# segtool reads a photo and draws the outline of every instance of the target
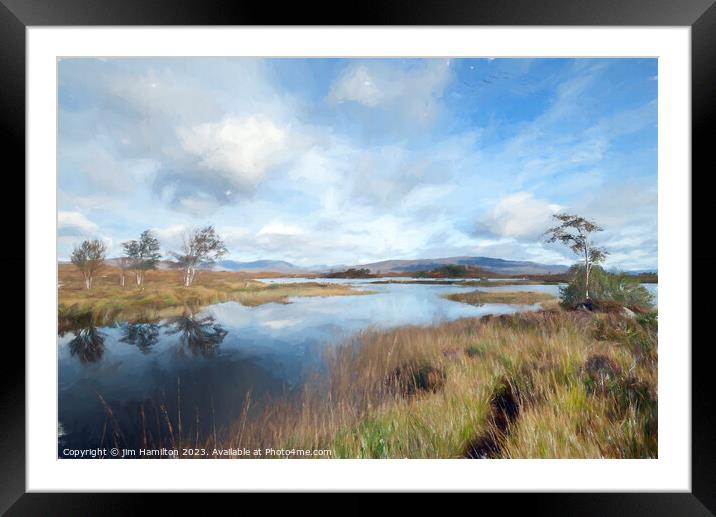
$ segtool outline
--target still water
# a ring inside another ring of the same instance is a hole
[[[375,284],[375,280],[331,279],[330,282],[353,284],[357,289],[374,291],[370,295],[330,297],[293,297],[288,304],[271,303],[251,308],[232,301],[210,306],[193,315],[167,319],[156,323],[126,324],[77,330],[59,336],[59,451],[65,447],[88,448],[109,445],[112,433],[119,433],[124,443],[139,443],[141,433],[163,433],[166,418],[182,414],[185,427],[204,435],[237,420],[249,392],[253,407],[296,390],[312,372],[320,370],[323,348],[343,342],[359,331],[371,328],[388,328],[409,324],[424,325],[462,318],[534,309],[538,306],[493,304],[474,306],[444,299],[443,294],[470,291],[476,288],[447,285],[405,284]],[[558,294],[559,286],[496,286],[484,290],[530,290]],[[292,278],[269,280],[275,283],[307,281]]]
[[[658,306],[658,284],[654,283],[644,283],[646,284],[642,284],[649,292],[653,297],[653,304],[655,307]]]

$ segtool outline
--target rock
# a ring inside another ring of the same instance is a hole
[[[587,298],[585,301],[575,304],[574,307],[575,310],[580,310],[590,312],[594,311],[595,307],[593,302],[591,298]]]
[[[637,316],[636,315],[635,312],[630,309],[626,307],[623,307],[621,311],[621,314],[626,317],[633,319]]]

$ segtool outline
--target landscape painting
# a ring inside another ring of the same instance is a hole
[[[657,59],[379,58],[197,58],[64,58],[58,60],[57,282],[58,458],[137,459],[385,459],[656,458],[658,449],[657,337],[658,331],[657,117]]]

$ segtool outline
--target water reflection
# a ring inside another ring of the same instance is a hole
[[[186,350],[190,351],[193,355],[201,355],[205,357],[209,357],[213,356],[217,347],[224,339],[228,332],[220,325],[215,322],[215,318],[211,315],[200,316],[193,314],[187,314],[168,320],[166,333],[170,335],[179,334],[179,346],[178,351],[183,354]]]
[[[78,357],[81,363],[94,363],[102,358],[105,349],[104,344],[106,335],[94,326],[74,331],[74,338],[68,343],[68,347],[72,356]]]
[[[123,325],[123,337],[119,339],[121,342],[136,346],[143,354],[148,354],[152,348],[159,342],[160,326],[155,323],[140,323],[130,324],[128,323]]]

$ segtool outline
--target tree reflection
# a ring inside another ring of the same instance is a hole
[[[132,324],[128,323],[123,326],[123,336],[120,340],[121,342],[136,346],[143,353],[149,353],[152,347],[157,344],[159,336],[159,325],[155,323],[136,323]]]
[[[92,363],[98,361],[102,356],[104,352],[104,348],[105,334],[99,331],[95,326],[85,328],[73,331],[75,336],[68,344],[71,355],[78,357],[81,363]]]
[[[182,316],[168,320],[166,334],[179,334],[180,351],[190,350],[194,355],[200,355],[208,357],[213,355],[217,347],[223,340],[227,333],[219,324],[215,323],[214,317],[209,315],[201,317],[198,317],[193,314],[184,314]]]

